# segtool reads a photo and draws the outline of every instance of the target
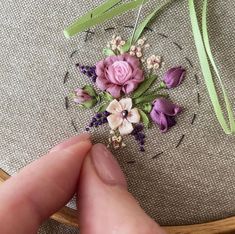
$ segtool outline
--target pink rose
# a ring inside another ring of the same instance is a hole
[[[118,98],[121,96],[121,92],[128,94],[134,91],[138,86],[144,79],[144,75],[143,71],[140,67],[139,59],[130,55],[128,53],[116,56],[111,56],[101,61],[96,64],[96,72],[97,76],[96,84],[98,88],[104,91],[105,90],[110,93],[113,97]]]

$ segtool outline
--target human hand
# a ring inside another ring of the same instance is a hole
[[[0,187],[0,234],[25,234],[36,233],[40,225],[54,213],[63,207],[72,198],[75,193],[79,193],[79,198],[77,203],[80,216],[79,219],[81,234],[166,234],[151,218],[146,215],[132,195],[127,190],[126,182],[123,174],[116,160],[104,145],[99,144],[92,146],[88,135],[84,134],[79,136],[74,137],[52,149],[51,152],[30,164],[8,180]]]

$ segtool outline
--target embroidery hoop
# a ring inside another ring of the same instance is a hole
[[[223,234],[234,233],[235,231],[235,217],[230,217],[232,218],[229,218],[213,222],[201,224],[192,225],[180,226],[168,226],[164,227],[169,234],[188,234],[192,233],[203,234],[216,234],[220,233]],[[79,227],[76,210],[73,209],[65,206],[59,211],[50,217],[52,219],[66,225],[75,227]],[[10,175],[9,175],[0,168],[0,186],[5,181],[10,178]]]

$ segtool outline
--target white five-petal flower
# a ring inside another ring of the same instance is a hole
[[[133,130],[133,128],[132,124],[135,123],[139,123],[140,121],[140,115],[137,108],[132,108],[132,99],[130,98],[125,98],[118,101],[116,99],[111,102],[107,108],[106,111],[107,111],[111,114],[108,117],[108,121],[109,125],[113,131],[114,130],[119,129],[120,134],[122,135],[126,135],[130,134]]]

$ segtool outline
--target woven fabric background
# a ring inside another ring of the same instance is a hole
[[[67,111],[63,100],[73,89],[86,83],[86,79],[77,72],[74,65],[78,62],[85,64],[93,64],[102,58],[102,49],[114,33],[122,35],[127,38],[131,35],[131,30],[123,26],[133,25],[136,11],[130,12],[123,17],[118,17],[92,30],[95,34],[89,35],[85,43],[86,32],[66,41],[62,33],[63,28],[76,18],[103,1],[62,0],[40,1],[32,0],[0,1],[0,147],[0,167],[12,174],[32,161],[44,154],[55,144],[77,133],[71,123],[72,120],[81,133],[92,115],[92,111],[80,112],[71,102]],[[130,146],[115,153],[128,180],[130,190],[138,200],[147,213],[162,225],[175,225],[199,223],[220,219],[235,215],[235,150],[234,137],[225,135],[218,124],[213,112],[200,70],[197,56],[192,36],[187,4],[187,0],[177,0],[167,10],[160,14],[155,22],[151,25],[152,31],[147,31],[146,35],[153,46],[149,52],[164,56],[165,65],[159,73],[160,77],[166,69],[174,65],[182,65],[186,67],[188,72],[187,77],[183,85],[171,92],[172,100],[183,106],[185,111],[178,117],[178,125],[166,134],[161,134],[155,126],[147,132],[146,153],[142,154],[138,150],[133,139],[127,139]],[[234,63],[235,53],[235,33],[234,29],[235,21],[235,0],[216,0],[209,2],[209,29],[213,52],[234,105],[235,69]],[[66,227],[53,221],[48,221],[40,228],[40,233],[77,233],[77,229]],[[108,135],[108,127],[102,127],[92,133],[94,142],[100,141],[106,144]],[[144,8],[142,16],[146,15],[151,8],[165,1],[153,0]],[[63,84],[64,74],[69,71],[68,83]],[[109,26],[115,27],[114,31],[105,31]],[[180,146],[176,147],[183,134],[184,138]],[[75,50],[79,51],[70,59],[70,54]],[[151,159],[160,152],[164,152],[155,159]],[[191,124],[194,114],[196,114],[195,123]],[[199,79],[198,85],[195,79],[195,73]],[[181,51],[175,43],[183,47]]]

